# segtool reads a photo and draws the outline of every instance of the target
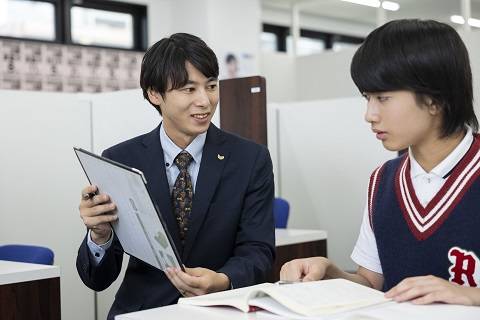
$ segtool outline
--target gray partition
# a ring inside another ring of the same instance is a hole
[[[357,237],[365,204],[369,176],[374,169],[386,160],[395,157],[395,153],[386,151],[371,131],[363,116],[366,109],[366,104],[363,98],[345,98],[340,99],[278,104],[269,105],[270,114],[276,114],[276,121],[270,121],[268,131],[274,133],[275,143],[269,146],[276,162],[276,182],[279,196],[286,198],[291,206],[288,228],[322,229],[328,231],[328,255],[344,269],[354,269],[355,267],[349,257]]]
[[[80,196],[80,189],[85,183],[82,171],[72,149],[73,145],[89,149],[91,137],[90,126],[90,103],[78,101],[77,96],[72,94],[12,91],[0,91],[0,216],[0,244],[13,243],[35,244],[50,247],[55,253],[54,264],[60,266],[61,274],[61,305],[62,319],[75,320],[94,319],[93,305],[94,301],[94,294],[84,286],[77,274],[75,264],[78,246],[83,237],[85,229],[79,218],[78,203]]]

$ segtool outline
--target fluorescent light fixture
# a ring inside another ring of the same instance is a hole
[[[462,16],[458,15],[452,15],[450,18],[451,22],[458,24],[463,24],[465,23],[465,19]]]
[[[473,18],[469,18],[468,20],[468,24],[471,26],[475,27],[480,28],[480,20],[478,19]]]
[[[396,11],[399,10],[400,6],[398,3],[390,1],[383,1],[382,3],[382,7],[386,10],[392,11]]]
[[[340,1],[348,2],[361,5],[373,7],[380,7],[380,1],[378,0],[342,0]]]
[[[459,15],[452,15],[450,18],[451,22],[458,24],[465,24],[465,18]],[[470,18],[468,20],[468,24],[471,26],[475,27],[480,28],[480,19]]]
[[[386,10],[392,11],[396,11],[401,7],[398,3],[391,1],[368,0],[340,0],[342,1],[361,5],[378,8],[381,6]]]

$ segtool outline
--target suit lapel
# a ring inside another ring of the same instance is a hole
[[[172,211],[170,191],[164,165],[164,156],[162,146],[161,147],[159,132],[160,126],[159,126],[144,138],[143,143],[147,150],[145,153],[145,175],[151,179],[147,182],[148,188],[167,226],[169,232],[180,255],[182,254],[182,246],[179,238],[177,225]]]
[[[223,169],[229,157],[229,151],[224,143],[225,138],[222,132],[212,124],[208,131],[203,151],[199,173],[197,179],[192,207],[192,212],[189,224],[189,228],[186,238],[186,240],[182,258],[185,262],[187,258],[205,218],[211,201],[219,183],[221,178]]]

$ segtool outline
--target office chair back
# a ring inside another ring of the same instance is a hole
[[[21,262],[32,263],[48,265],[52,265],[54,260],[54,254],[52,250],[48,248],[44,247],[29,245],[4,245],[0,247],[0,260],[3,260]]]
[[[278,228],[286,228],[287,226],[288,219],[289,215],[289,204],[285,199],[281,198],[276,198],[274,199],[273,208],[275,223],[275,227]]]

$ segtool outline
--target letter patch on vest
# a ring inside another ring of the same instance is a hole
[[[449,268],[449,272],[450,276],[449,281],[454,282],[458,284],[473,287],[477,287],[480,281],[480,261],[473,251],[467,251],[462,249],[458,247],[452,247],[448,253],[448,258],[452,264]]]

